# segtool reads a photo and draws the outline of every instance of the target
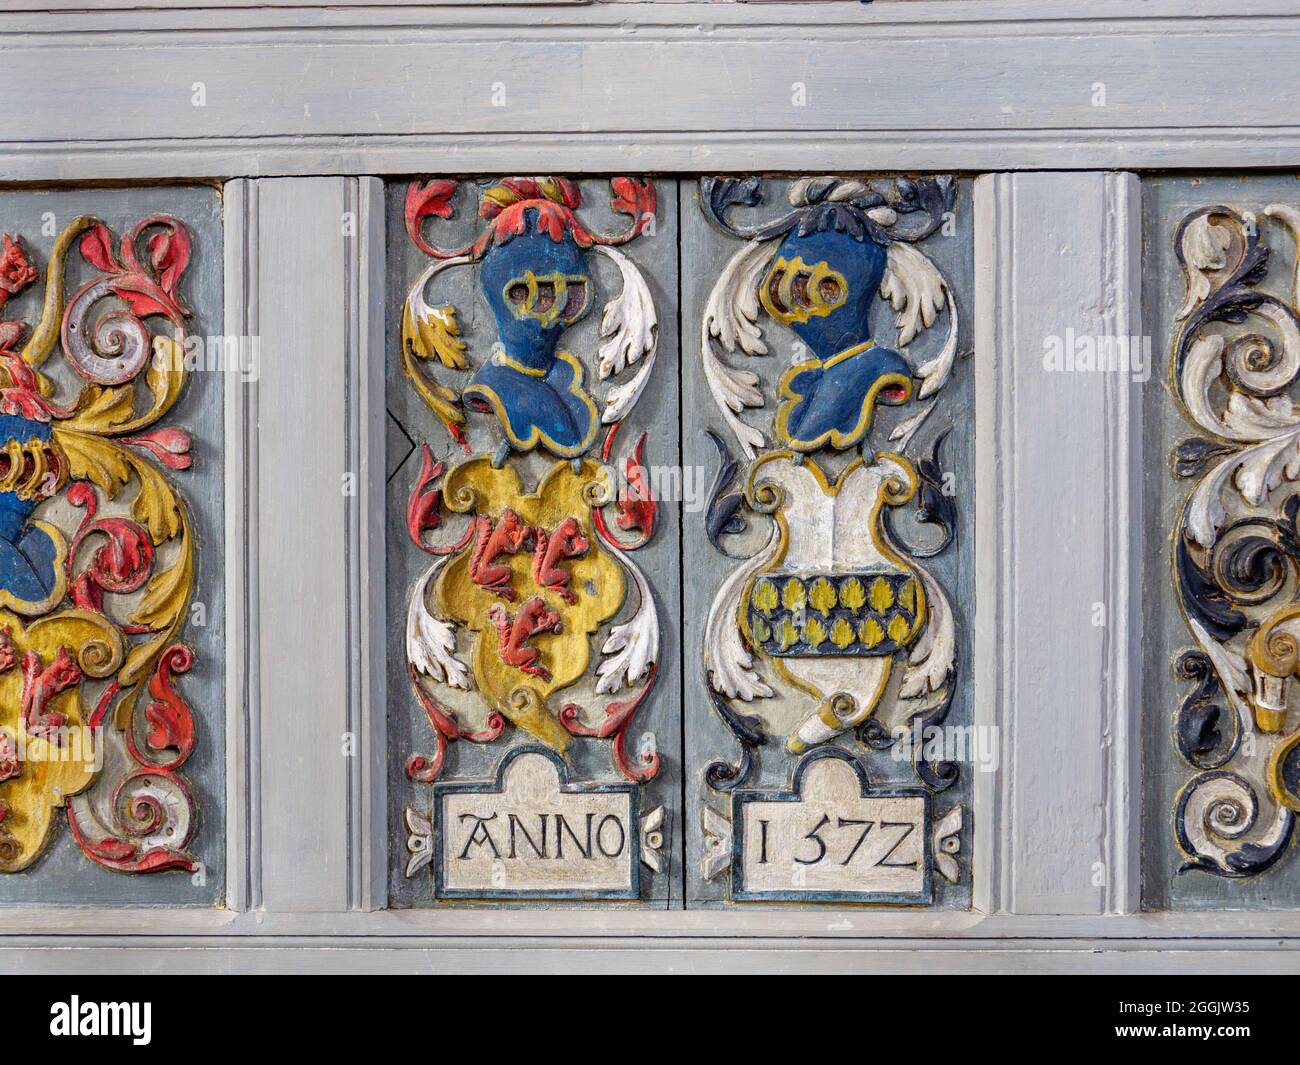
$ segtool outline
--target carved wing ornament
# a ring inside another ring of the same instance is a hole
[[[654,686],[659,652],[659,618],[651,587],[630,556],[655,534],[657,507],[645,469],[645,433],[618,457],[619,429],[645,389],[656,360],[659,324],[650,288],[635,262],[618,249],[653,227],[656,199],[654,183],[621,176],[610,181],[609,209],[631,221],[620,233],[601,234],[581,220],[582,194],[577,183],[562,177],[506,177],[480,190],[477,204],[482,233],[461,247],[444,249],[429,238],[433,219],[451,219],[458,181],[411,182],[404,203],[409,240],[433,260],[409,291],[401,316],[402,371],[464,457],[453,465],[435,459],[427,443],[406,515],[410,538],[434,559],[412,588],[406,626],[407,675],[432,728],[433,753],[410,756],[407,776],[428,784],[440,778],[451,742],[492,743],[513,727],[563,757],[576,739],[608,741],[614,764],[624,777],[640,784],[658,773],[660,758],[653,748],[629,752],[626,739],[637,710]],[[476,272],[481,295],[495,320],[497,339],[488,351],[472,351],[461,334],[456,306],[428,302],[439,279],[456,269]],[[620,287],[605,295],[595,352],[562,351],[563,335],[589,314],[600,295],[592,261],[596,256],[613,263]],[[496,444],[476,454],[471,433]]]
[[[192,466],[189,434],[163,422],[185,388],[188,309],[181,288],[192,250],[188,229],[173,217],[153,214],[119,237],[94,217],[79,217],[58,234],[42,271],[23,236],[4,235],[0,257],[0,313],[26,290],[43,291],[36,321],[0,320],[0,750],[0,872],[27,870],[47,850],[58,829],[57,809],[64,809],[71,834],[87,858],[114,871],[137,873],[198,868],[188,848],[197,823],[197,806],[182,769],[197,742],[192,712],[174,682],[196,659],[183,637],[194,586],[194,538],[189,511],[171,476]],[[76,255],[92,268],[95,276],[70,295],[65,291],[68,261]]]
[[[709,430],[719,463],[705,522],[708,539],[734,566],[718,587],[704,626],[703,677],[714,708],[741,745],[738,762],[714,761],[703,770],[708,790],[731,798],[732,818],[705,802],[705,879],[732,868],[731,897],[930,902],[928,886],[844,894],[828,880],[821,889],[756,886],[770,864],[766,834],[756,844],[739,825],[747,810],[802,800],[801,786],[837,795],[838,817],[879,800],[868,782],[869,765],[896,744],[900,729],[938,727],[950,712],[958,673],[956,623],[947,592],[925,564],[953,542],[956,510],[941,469],[944,427],[918,447],[914,442],[955,370],[959,331],[958,310],[950,285],[923,248],[954,211],[955,183],[947,176],[928,179],[801,178],[787,183],[788,208],[772,220],[741,225],[733,215],[762,208],[765,184],[758,179],[704,178],[698,200],[709,222],[741,242],[718,275],[701,317],[700,348],[704,375],[721,420],[739,450]],[[959,767],[916,745],[915,838],[925,837],[930,798],[958,781]],[[791,792],[769,793],[745,787],[758,771],[758,753],[774,739],[784,749],[771,757],[791,760]],[[961,807],[952,806],[939,846],[939,872],[956,881]],[[929,524],[938,531],[928,544],[910,545],[897,518],[908,510],[911,528]],[[893,337],[877,337],[874,312],[881,300],[893,315]],[[902,408],[885,429],[876,415],[885,406]],[[825,758],[847,759],[853,772],[839,770]],[[931,868],[918,852],[912,866]]]
[[[1294,483],[1300,474],[1300,415],[1290,395],[1300,371],[1300,323],[1295,259],[1281,271],[1270,268],[1271,243],[1281,231],[1300,238],[1300,211],[1273,203],[1258,214],[1225,206],[1206,207],[1190,214],[1176,231],[1175,248],[1186,278],[1186,299],[1179,311],[1171,361],[1171,386],[1184,414],[1198,432],[1180,441],[1171,457],[1174,475],[1194,482],[1176,523],[1172,548],[1173,577],[1183,615],[1196,647],[1182,652],[1173,664],[1178,677],[1195,683],[1175,715],[1174,741],[1179,755],[1195,772],[1178,793],[1174,814],[1176,839],[1189,868],[1233,878],[1252,876],[1272,866],[1289,846],[1300,805],[1300,723],[1290,709],[1300,648],[1300,548],[1295,521],[1300,504]]]

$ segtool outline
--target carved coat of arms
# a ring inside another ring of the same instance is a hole
[[[617,461],[618,430],[647,385],[656,357],[658,324],[651,290],[635,263],[618,249],[653,225],[656,202],[654,184],[622,176],[610,181],[608,208],[629,220],[620,233],[599,233],[582,221],[580,186],[562,177],[504,178],[480,190],[477,205],[482,231],[464,247],[445,249],[430,240],[431,219],[450,217],[457,181],[414,182],[408,189],[404,214],[409,238],[433,260],[408,294],[402,313],[401,357],[405,374],[448,433],[459,462],[435,462],[428,446],[408,510],[408,534],[432,559],[411,590],[405,636],[409,679],[432,728],[433,754],[412,754],[406,767],[412,781],[432,783],[442,776],[451,742],[492,743],[513,727],[538,748],[529,769],[504,775],[501,782],[554,779],[546,759],[565,756],[577,738],[608,742],[616,771],[638,785],[658,773],[661,758],[652,746],[629,750],[629,729],[656,678],[661,624],[650,586],[630,556],[656,534],[657,508],[644,467],[645,435]],[[504,845],[490,819],[458,849],[447,831],[426,847],[430,826],[418,811],[408,815],[413,856],[408,875],[436,856],[436,883],[457,884],[457,870]],[[454,306],[430,304],[429,293],[446,271],[472,270],[495,325],[496,341],[481,351],[468,350]],[[567,351],[564,337],[600,300],[593,268],[596,256],[614,264],[621,287],[605,296],[596,351]],[[537,859],[552,858],[561,836],[547,836],[550,812],[533,805],[528,822],[510,821],[510,831],[529,831]],[[638,825],[635,799],[617,815],[622,835],[635,834],[647,865],[658,863],[653,817]],[[584,854],[616,837],[602,819],[589,831]],[[453,803],[452,783],[436,787],[434,820]],[[533,884],[527,869],[501,874],[504,883]],[[564,897],[544,890],[520,888],[520,897]],[[479,895],[499,895],[498,884],[484,884]],[[476,453],[474,439],[496,443]]]
[[[937,850],[940,870],[956,879],[961,807],[934,823],[919,796],[943,790],[956,779],[956,765],[918,755],[914,763],[920,787],[915,805],[866,789],[870,757],[846,774],[815,772],[845,790],[813,800],[798,793],[804,773],[791,773],[792,791],[775,795],[746,788],[758,749],[772,739],[793,759],[848,755],[836,739],[855,734],[865,755],[889,748],[895,739],[880,710],[891,702],[890,722],[926,727],[942,723],[952,701],[957,669],[955,618],[946,593],[924,564],[952,540],[954,505],[938,470],[942,429],[919,460],[908,450],[953,371],[958,345],[957,309],[949,285],[920,246],[952,215],[955,188],[950,178],[873,182],[824,176],[788,183],[788,209],[769,222],[742,226],[733,215],[761,205],[763,185],[758,179],[704,179],[699,203],[712,223],[743,242],[724,267],[705,305],[700,342],[705,377],[734,446],[713,433],[721,464],[705,525],[715,548],[736,561],[716,593],[705,624],[703,662],[711,701],[741,744],[739,763],[715,762],[704,773],[709,790],[732,797],[730,817],[705,802],[705,879],[732,867],[732,897],[929,902],[928,872],[901,894],[888,878],[872,887],[882,868],[844,874],[845,883],[816,881],[802,867],[828,858],[817,816],[796,834],[791,810],[806,804],[830,823],[866,802],[905,810],[905,835],[925,840],[925,855]],[[761,377],[743,363],[770,356],[763,325],[781,326],[794,334],[790,363],[773,375],[775,396],[765,395]],[[894,516],[911,505],[940,529],[939,543],[914,549],[896,529]],[[942,318],[947,336],[927,360],[916,362],[907,347]],[[872,313],[883,298],[895,313],[896,337],[875,336]],[[788,890],[751,891],[773,863],[781,866]],[[904,406],[885,440],[875,430],[881,406]],[[784,820],[765,815],[759,837],[740,824],[759,807],[780,811]],[[848,851],[859,863],[869,852],[865,838]],[[917,850],[913,863],[931,862]]]

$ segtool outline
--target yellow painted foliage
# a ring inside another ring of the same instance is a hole
[[[824,613],[828,612],[835,607],[837,599],[835,589],[831,582],[824,577],[818,577],[813,582],[809,590],[809,602],[814,610]]]

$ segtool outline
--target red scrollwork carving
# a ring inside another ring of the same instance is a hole
[[[629,699],[610,701],[605,708],[606,717],[594,728],[586,725],[580,720],[581,708],[571,702],[560,709],[560,722],[574,736],[612,739],[613,758],[620,771],[632,781],[643,783],[655,777],[660,770],[661,760],[657,751],[648,752],[642,756],[640,765],[634,764],[627,751],[626,744],[627,735],[637,710],[653,688],[657,674],[657,664],[651,666],[644,686]]]
[[[495,710],[488,715],[486,728],[482,730],[463,730],[456,721],[452,712],[431,695],[420,681],[418,671],[408,663],[408,674],[414,691],[434,730],[436,749],[432,757],[415,754],[407,760],[406,771],[409,779],[424,783],[433,783],[443,771],[448,743],[461,739],[479,743],[492,742],[503,733],[506,718]]]
[[[613,535],[606,522],[603,509],[595,511],[594,522],[597,532],[605,542],[624,551],[638,550],[653,538],[657,522],[658,506],[644,461],[647,434],[643,432],[630,454],[624,459],[624,474],[614,501],[620,513],[614,523],[624,531],[639,531],[641,535],[631,542],[623,542]],[[610,427],[602,447],[602,461],[609,462],[614,441],[622,422],[617,422]]]
[[[152,700],[143,708],[146,727],[145,744],[153,752],[173,750],[177,753],[169,760],[161,763],[140,750],[133,724],[126,729],[127,746],[132,756],[143,768],[170,772],[180,767],[192,753],[195,743],[195,731],[192,713],[187,703],[178,695],[172,684],[172,674],[188,672],[193,663],[195,654],[188,646],[178,644],[170,647],[161,657],[147,687]]]

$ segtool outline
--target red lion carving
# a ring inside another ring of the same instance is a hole
[[[22,658],[23,689],[21,699],[22,720],[29,735],[47,737],[63,725],[65,721],[64,715],[47,711],[46,707],[52,698],[81,681],[82,675],[67,646],[60,648],[50,666],[43,666],[40,655],[31,650]]]
[[[549,682],[553,674],[538,662],[540,650],[526,643],[530,637],[547,632],[558,633],[562,632],[562,621],[558,614],[548,609],[540,597],[534,596],[524,603],[515,617],[511,618],[500,604],[491,608],[489,618],[498,631],[501,657],[506,664]]]
[[[509,585],[513,571],[508,563],[496,564],[499,556],[518,553],[532,536],[532,529],[525,525],[514,511],[507,509],[498,524],[484,514],[477,516],[478,529],[469,565],[469,576],[474,583],[495,593],[512,602],[516,600],[518,593]]]
[[[584,556],[590,547],[590,540],[583,536],[580,525],[574,517],[567,517],[550,535],[542,528],[534,528],[535,547],[533,572],[534,580],[539,586],[556,592],[570,604],[577,602],[577,596],[569,589],[572,574],[559,567],[560,560]]]

